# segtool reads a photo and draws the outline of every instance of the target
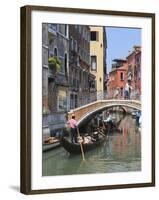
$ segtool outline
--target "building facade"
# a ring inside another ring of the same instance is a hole
[[[42,75],[42,84],[43,122],[43,136],[54,136],[54,134],[59,132],[65,128],[66,118],[66,113],[72,109],[82,106],[97,100],[97,92],[103,92],[105,89],[106,61],[106,39],[105,28],[101,27],[91,27],[83,25],[48,24],[43,23],[42,28]],[[96,32],[98,39],[94,41],[94,32]]]
[[[115,59],[113,64],[112,65],[112,70],[109,74],[108,92],[109,99],[110,98],[123,98],[124,96],[124,88],[127,81],[127,61],[123,59]]]
[[[42,91],[43,97],[43,132],[53,132],[59,130],[65,126],[65,119],[64,114],[69,108],[69,83],[68,79],[69,75],[69,34],[69,29],[68,25],[50,24],[42,24],[42,47],[43,51],[42,55],[43,71],[43,93]]]
[[[114,63],[112,65],[112,69],[109,73],[108,92],[109,98],[115,97],[118,94],[116,93],[120,94],[118,95],[121,99],[124,95],[124,90],[126,83],[128,83],[131,89],[131,98],[140,99],[141,93],[141,47],[139,46],[134,46],[133,49],[126,58],[127,59],[114,59]]]
[[[70,109],[74,109],[75,108],[86,104],[89,103],[90,98],[90,94],[95,86],[95,83],[93,86],[93,82],[95,78],[96,77],[90,75],[90,30],[89,26],[75,25],[69,25],[69,82],[70,86],[69,90],[70,92]]]
[[[135,84],[136,82],[135,86],[135,89],[138,95],[140,96],[141,94],[141,49],[137,51],[135,57],[135,75],[134,73],[135,79]]]
[[[134,46],[132,51],[131,51],[127,57],[128,68],[127,77],[129,83],[132,87],[135,93],[141,94],[141,47],[139,46]]]
[[[104,90],[106,90],[107,73],[106,68],[106,47],[107,49],[106,34],[105,27],[100,27],[90,26],[90,32],[91,30],[90,39],[90,47],[91,65],[91,72],[96,78],[97,95],[97,99],[103,98],[101,95],[103,94]]]

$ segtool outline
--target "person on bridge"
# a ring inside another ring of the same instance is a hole
[[[72,114],[72,118],[68,121],[69,126],[70,124],[71,132],[71,142],[74,143],[78,143],[77,140],[77,121],[75,120],[75,116],[76,115]]]

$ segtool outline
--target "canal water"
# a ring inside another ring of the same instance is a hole
[[[85,160],[87,161],[82,161],[81,155],[71,155],[62,148],[62,147],[43,153],[43,167],[42,165],[43,172],[42,176],[61,175],[86,174],[95,173],[107,173],[120,172],[141,171],[141,138],[140,129],[136,125],[135,119],[133,119],[131,115],[126,115],[121,121],[119,127],[121,130],[121,132],[115,132],[108,136],[104,144],[99,147],[95,149],[85,153]],[[114,117],[118,118],[123,117],[119,114],[113,113]]]

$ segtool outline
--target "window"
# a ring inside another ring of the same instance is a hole
[[[76,109],[78,105],[77,102],[78,104],[77,100],[77,98],[78,100],[77,95],[75,95],[75,107]]]
[[[87,30],[85,30],[85,34],[84,39],[87,40]]]
[[[67,74],[67,53],[65,53],[64,61],[65,71],[66,76]]]
[[[98,41],[98,32],[96,31],[91,31],[91,39],[90,37],[91,41]]]
[[[82,71],[80,71],[79,74],[79,80],[82,81]]]
[[[78,49],[77,42],[75,39],[74,44],[74,49],[77,53]]]
[[[64,29],[64,34],[67,38],[68,36],[68,26],[66,24],[64,27],[65,31]]]
[[[67,109],[67,98],[66,91],[60,90],[59,89],[58,98],[58,110],[61,111],[66,111]]]
[[[90,39],[90,34],[88,32],[87,36],[87,40],[89,43]]]
[[[83,26],[83,35],[82,35],[84,39],[85,37],[85,28]]]
[[[73,106],[74,104],[73,105],[74,99],[74,95],[72,93],[70,96],[70,109],[73,109],[75,107]]]
[[[55,56],[59,55],[57,53],[57,48],[54,48],[54,56]]]
[[[63,25],[59,24],[59,30],[58,28],[59,33],[64,34],[64,26],[66,25]]]
[[[120,74],[120,80],[123,81],[124,79],[124,73],[122,71]]]
[[[71,36],[70,41],[70,45],[72,51],[73,49],[73,38]]]
[[[80,64],[80,60],[78,55],[77,57],[77,65],[79,68]]]
[[[59,24],[58,27],[58,32],[64,36],[68,38],[68,25]]]
[[[91,70],[93,71],[97,71],[97,57],[95,56],[91,56]]]
[[[79,25],[79,33],[83,32],[82,31],[82,27],[83,26]]]

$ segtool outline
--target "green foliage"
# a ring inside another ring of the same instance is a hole
[[[49,66],[50,67],[55,67],[57,72],[61,70],[61,63],[59,59],[55,56],[50,56],[48,60]]]

